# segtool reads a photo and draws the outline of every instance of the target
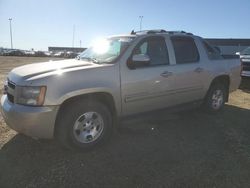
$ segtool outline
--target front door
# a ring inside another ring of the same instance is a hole
[[[146,37],[140,41],[134,49],[131,56],[140,54],[149,56],[150,60],[148,64],[136,62],[133,62],[135,68],[130,70],[127,66],[123,66],[121,72],[121,83],[122,107],[123,115],[127,115],[142,112],[149,111],[170,106],[173,102],[171,92],[172,88],[174,84],[174,79],[171,70],[168,49],[165,41],[165,37],[162,36]]]

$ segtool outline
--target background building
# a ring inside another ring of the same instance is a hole
[[[220,49],[222,54],[225,55],[235,55],[236,52],[240,52],[246,48],[250,46],[250,39],[222,39],[208,38],[204,40],[207,40],[211,45],[216,46],[218,46]]]
[[[250,39],[232,39],[214,38],[206,38],[205,40],[209,42],[211,45],[219,47],[223,55],[235,55],[236,52],[240,52],[244,50],[246,48],[250,46]],[[71,52],[78,53],[82,52],[87,49],[86,48],[82,48],[64,47],[48,47],[48,51],[53,52],[51,53],[64,52]]]

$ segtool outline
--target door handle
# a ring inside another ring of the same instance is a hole
[[[173,73],[168,71],[163,71],[165,72],[161,73],[161,76],[166,78],[173,75]]]
[[[203,72],[204,70],[205,69],[199,67],[195,69],[194,72],[199,73]]]

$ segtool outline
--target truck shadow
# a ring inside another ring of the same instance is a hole
[[[244,178],[249,170],[250,141],[249,134],[250,134],[249,117],[250,110],[239,108],[234,106],[226,105],[225,110],[217,115],[211,115],[195,110],[166,115],[164,112],[140,119],[124,122],[118,132],[111,140],[108,144],[88,152],[74,152],[65,150],[58,145],[55,141],[37,141],[18,134],[2,147],[0,151],[0,185],[8,187],[37,187],[43,187],[49,184],[53,186],[78,186],[82,185],[91,186],[99,186],[112,185],[116,187],[133,187],[140,184],[143,187],[160,185],[160,181],[163,186],[166,182],[169,186],[179,186],[183,185],[191,187],[203,186],[211,179],[211,186],[215,185],[219,186],[224,177],[228,179],[232,176],[236,178],[230,181],[237,181],[237,178]],[[232,169],[226,173],[225,168]],[[226,182],[228,186],[233,182]],[[175,176],[167,176],[172,173]],[[208,178],[207,173],[211,175]],[[249,186],[250,180],[247,182]]]

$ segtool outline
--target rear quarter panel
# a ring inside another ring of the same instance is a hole
[[[230,85],[229,90],[232,91],[236,90],[239,86],[241,80],[240,75],[241,68],[240,61],[239,59],[224,59],[212,60],[208,58],[208,55],[206,51],[202,42],[203,39],[202,39],[198,37],[199,42],[197,42],[197,47],[198,47],[201,58],[201,59],[204,63],[204,68],[206,76],[205,75],[206,80],[203,80],[205,94],[207,92],[212,82],[216,77],[224,75],[228,75],[230,78]]]

